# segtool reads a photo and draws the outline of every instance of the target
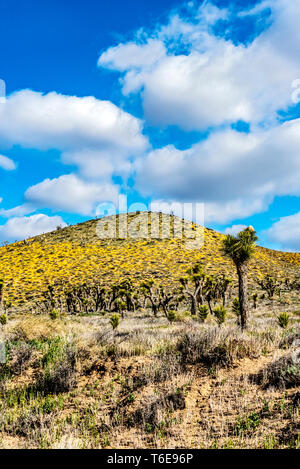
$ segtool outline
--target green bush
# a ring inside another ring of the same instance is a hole
[[[0,324],[2,325],[6,325],[8,321],[8,319],[6,315],[7,314],[3,314],[1,315],[0,316]]]
[[[213,311],[217,321],[218,325],[221,326],[225,321],[227,313],[227,311],[225,307],[221,305],[221,306],[216,307]]]
[[[209,313],[209,309],[207,305],[201,305],[199,308],[199,316],[201,321],[204,322],[207,318]]]
[[[58,319],[60,315],[58,310],[54,309],[49,313],[50,318],[53,320],[54,320]]]
[[[66,349],[64,355],[56,363],[50,363],[40,375],[35,384],[35,390],[45,396],[52,394],[58,394],[72,390],[76,387],[77,383],[76,376],[76,350],[69,346]]]
[[[113,329],[116,330],[120,323],[120,315],[118,314],[113,314],[110,319],[110,323]]]
[[[240,303],[239,298],[235,298],[232,303],[232,311],[239,319],[240,315]]]
[[[168,312],[168,316],[167,317],[170,323],[173,323],[176,319],[176,312],[172,310]]]
[[[288,327],[290,318],[288,313],[284,312],[282,313],[280,313],[277,319],[278,321],[279,326],[284,329],[286,329]]]

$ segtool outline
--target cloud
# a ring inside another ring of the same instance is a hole
[[[7,157],[2,155],[0,155],[0,168],[4,169],[9,171],[14,170],[16,169],[16,165],[14,161]]]
[[[48,232],[55,230],[57,226],[65,227],[66,225],[62,218],[59,216],[48,217],[47,215],[42,214],[38,214],[27,217],[15,217],[8,220],[5,225],[0,226],[0,236],[2,240],[20,240],[40,234]]]
[[[8,146],[19,145],[25,148],[34,148],[41,151],[55,149],[61,151],[61,159],[64,164],[77,166],[79,174],[63,175],[55,179],[47,179],[32,187],[26,191],[24,204],[7,210],[1,209],[0,215],[4,217],[27,215],[42,207],[68,211],[85,215],[92,215],[96,204],[103,201],[115,200],[119,188],[111,182],[113,176],[120,176],[125,180],[129,176],[134,159],[148,148],[148,140],[143,134],[143,122],[108,101],[100,101],[93,97],[85,97],[67,96],[55,93],[44,94],[28,90],[24,90],[11,94],[0,107],[0,144]],[[13,162],[7,158],[0,156],[0,166],[4,166],[8,169],[13,169]]]
[[[109,101],[100,101],[93,97],[85,97],[67,96],[55,93],[44,94],[28,90],[24,90],[11,94],[0,107],[0,142],[4,145],[20,145],[26,148],[34,148],[40,150],[56,149],[64,153],[63,160],[69,164],[77,164],[84,174],[91,174],[91,159],[89,155],[93,154],[92,162],[94,166],[94,172],[103,177],[106,173],[108,164],[112,164],[114,170],[118,173],[118,168],[115,164],[115,157],[110,155],[118,155],[118,161],[126,161],[145,150],[148,144],[147,138],[142,134],[143,126],[142,121],[125,112]]]
[[[300,251],[300,212],[293,215],[280,218],[280,220],[272,225],[272,227],[264,232],[264,233],[270,241],[279,244],[283,249],[288,250],[293,250]]]
[[[165,56],[166,52],[166,48],[162,42],[158,40],[154,40],[150,38],[145,44],[137,44],[132,42],[112,48],[109,49],[101,55],[98,61],[98,65],[114,70],[125,71],[129,68],[136,69],[140,69],[150,67]]]
[[[130,151],[143,150],[146,144],[146,138],[141,134],[142,128],[142,122],[138,119],[127,113],[108,101],[100,101],[93,97],[80,97],[60,95],[54,92],[45,95],[31,90],[24,90],[10,95],[6,100],[5,104],[0,107],[0,116],[1,120],[0,135],[1,139],[30,148],[36,148],[40,150],[55,149],[63,151],[77,150],[81,148],[106,148],[112,146],[122,147]]]
[[[62,153],[62,162],[65,164],[76,165],[79,169],[80,174],[85,178],[90,179],[94,179],[98,181],[103,180],[109,181],[113,175],[118,175],[126,179],[132,170],[132,163],[130,158],[123,157],[125,153],[116,148],[99,151],[100,150],[82,150]]]
[[[36,207],[34,205],[27,203],[24,204],[10,209],[0,209],[0,216],[7,218],[14,217],[19,217],[30,214],[31,213],[35,211],[36,211]]]
[[[137,37],[136,42],[125,43],[109,49],[99,57],[99,66],[123,72],[123,94],[141,92],[146,119],[158,125],[177,125],[186,130],[200,130],[241,120],[254,123],[276,120],[278,109],[286,109],[293,104],[291,94],[291,83],[299,76],[300,60],[300,35],[297,18],[300,14],[300,3],[287,0],[273,0],[272,5],[272,21],[270,26],[264,31],[249,45],[235,44],[230,40],[215,36],[212,26],[221,18],[232,17],[232,11],[220,10],[207,2],[190,17],[181,17],[177,14],[172,15],[168,24],[153,31],[150,37],[146,35]],[[145,59],[146,52],[155,46],[159,53],[153,54],[151,61]],[[228,21],[229,31],[233,24]],[[261,13],[258,9],[252,14]],[[187,49],[182,53],[181,48]]]
[[[106,183],[100,184],[93,182],[89,182],[82,180],[73,173],[68,175],[63,175],[54,179],[47,179],[27,189],[25,195],[25,199],[31,204],[36,207],[43,208],[47,207],[57,211],[63,211],[72,213],[76,213],[84,215],[93,215],[97,205],[100,203],[109,201],[116,202],[118,194],[118,186]]]
[[[300,119],[296,119],[267,130],[258,129],[251,134],[243,133],[230,129],[213,133],[206,139],[186,150],[179,150],[171,145],[150,152],[146,158],[138,160],[135,166],[137,175],[136,182],[138,190],[145,196],[152,194],[159,198],[171,200],[204,202],[206,206],[206,221],[228,221],[237,217],[246,217],[266,209],[275,195],[300,195]]]
[[[247,225],[244,225],[240,224],[238,225],[234,225],[230,227],[227,227],[224,232],[226,234],[234,235],[235,236],[239,233],[247,228]]]

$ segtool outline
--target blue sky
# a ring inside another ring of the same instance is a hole
[[[0,240],[15,240],[53,229],[59,224],[75,223],[94,217],[99,204],[108,201],[117,202],[119,193],[127,195],[129,202],[181,204],[185,202],[203,202],[205,206],[205,225],[226,232],[235,232],[250,223],[258,230],[261,245],[288,250],[300,250],[300,104],[299,3],[286,0],[247,1],[234,0],[176,2],[171,0],[119,1],[25,0],[0,0],[0,78],[6,83],[6,100],[0,104]]]

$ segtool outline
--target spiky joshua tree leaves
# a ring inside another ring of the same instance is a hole
[[[248,278],[248,267],[249,261],[254,254],[256,242],[258,238],[253,227],[249,226],[249,227],[237,234],[237,236],[227,235],[223,242],[223,248],[224,254],[230,257],[236,266],[239,284],[239,295],[241,323],[242,329],[246,328],[247,324],[248,310],[248,286],[247,282]]]

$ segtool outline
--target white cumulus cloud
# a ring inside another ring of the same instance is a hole
[[[155,194],[155,197],[172,200],[205,202],[206,221],[215,221],[224,222],[243,217],[265,210],[275,195],[300,195],[300,119],[296,119],[267,130],[257,130],[251,134],[242,133],[232,130],[226,130],[214,133],[206,139],[194,145],[189,150],[178,150],[172,145],[150,152],[147,157],[138,161],[136,165],[137,177],[137,188],[145,195]]]
[[[7,157],[3,155],[0,155],[0,168],[4,169],[9,171],[14,170],[16,169],[16,165],[14,161]]]
[[[85,175],[95,174],[103,178],[107,175],[107,167],[112,165],[114,171],[118,174],[118,162],[123,169],[134,156],[143,152],[148,144],[147,138],[142,134],[143,122],[108,101],[101,101],[93,97],[81,97],[61,95],[54,92],[46,94],[39,93],[29,90],[22,90],[9,96],[0,107],[0,144],[7,145],[19,145],[26,148],[34,148],[40,150],[56,149],[64,153],[63,160],[69,164],[76,164]],[[0,157],[0,166],[9,164],[7,160]]]
[[[21,240],[37,235],[55,230],[58,225],[62,227],[67,226],[60,216],[56,216],[50,217],[46,215],[42,214],[39,214],[28,217],[15,217],[11,218],[7,221],[5,225],[0,226],[0,237],[3,241],[6,240]]]
[[[31,204],[37,207],[43,208],[47,207],[57,211],[63,211],[85,215],[93,215],[96,208],[99,203],[109,201],[116,202],[118,194],[118,186],[106,183],[101,184],[82,180],[73,173],[68,175],[63,175],[54,179],[47,179],[27,189],[25,195],[25,199]]]
[[[280,218],[280,220],[272,225],[272,227],[264,232],[268,239],[273,242],[279,244],[283,249],[300,251],[300,212],[296,213],[296,214]]]
[[[291,93],[291,83],[299,76],[300,60],[300,36],[298,24],[300,13],[300,5],[299,1],[275,0],[270,4],[272,11],[271,25],[264,31],[249,45],[235,44],[230,40],[215,36],[210,26],[226,15],[226,11],[217,9],[207,2],[190,18],[183,18],[173,15],[168,25],[159,28],[152,33],[152,38],[143,43],[138,36],[136,43],[130,42],[110,48],[99,57],[99,66],[123,72],[123,93],[141,92],[146,117],[156,124],[167,125],[174,124],[188,130],[201,129],[242,120],[249,122],[273,121],[279,109],[284,109],[293,104]],[[145,60],[146,52],[155,46],[159,53],[152,54],[152,60]],[[179,53],[178,45],[187,47],[186,53]]]

